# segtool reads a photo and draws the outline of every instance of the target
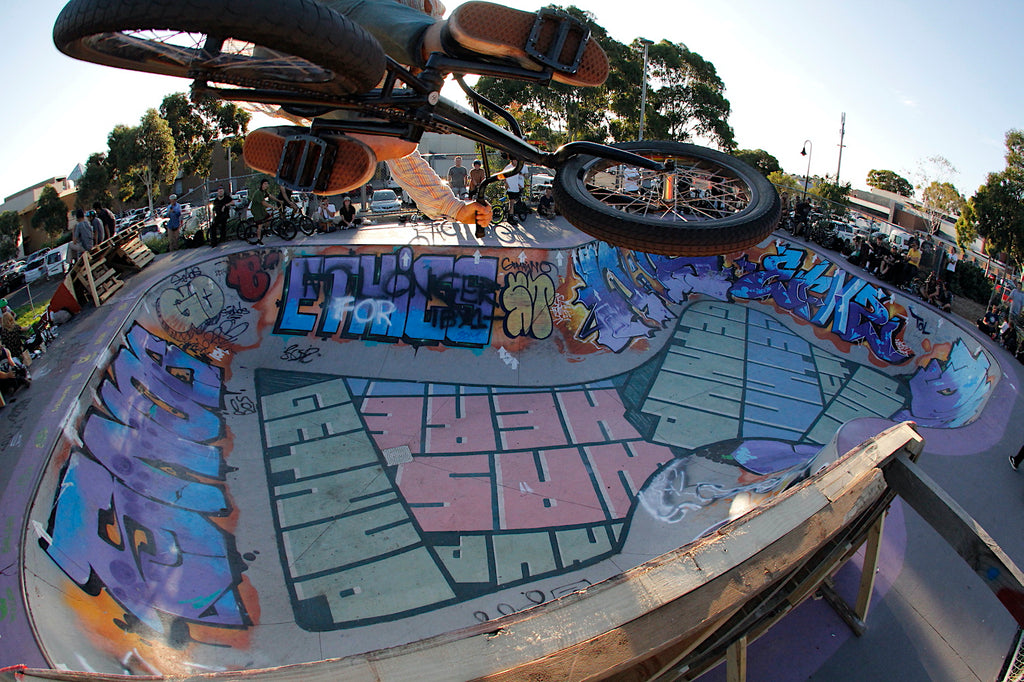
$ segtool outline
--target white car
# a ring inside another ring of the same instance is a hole
[[[32,255],[26,264],[24,272],[25,281],[30,283],[47,277],[47,269],[46,258],[48,251],[41,251]]]
[[[385,189],[380,190],[375,190],[372,197],[370,206],[373,213],[383,213],[401,210],[401,202],[396,194],[393,190]]]

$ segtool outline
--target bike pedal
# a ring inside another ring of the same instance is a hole
[[[333,145],[329,145],[325,140],[311,135],[292,135],[285,138],[284,145],[276,175],[277,182],[292,191],[306,192],[325,189],[336,150]]]
[[[581,21],[565,13],[549,8],[543,8],[537,11],[535,21],[525,48],[526,53],[534,60],[542,65],[564,73],[575,74],[580,66],[586,46],[591,36],[590,29]],[[561,55],[569,38],[580,41],[570,62],[562,61]],[[540,48],[540,41],[544,35],[550,35],[551,28],[546,32],[544,27],[553,27],[554,35],[546,50]]]

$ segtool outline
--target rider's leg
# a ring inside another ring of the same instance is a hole
[[[527,54],[526,48],[537,14],[486,2],[471,1],[457,7],[447,20],[437,20],[444,8],[428,0],[408,0],[411,4],[431,12],[434,16],[394,0],[322,0],[324,4],[361,25],[378,39],[387,54],[403,64],[422,66],[431,52],[443,52],[465,59],[479,57],[512,59],[524,67],[540,70],[541,66]],[[579,67],[575,72],[555,67],[553,80],[573,85],[588,86],[602,84],[608,75],[608,59],[596,41],[589,40],[584,48]],[[585,35],[570,36],[561,56],[567,62],[570,54],[574,55]],[[553,38],[555,28],[553,24],[541,35],[541,49],[545,47],[543,40]]]

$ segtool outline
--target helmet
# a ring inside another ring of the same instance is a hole
[[[96,216],[96,212],[93,210],[89,210],[86,215],[91,218]]]

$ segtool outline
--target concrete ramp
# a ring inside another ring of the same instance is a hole
[[[666,258],[592,242],[568,248],[316,244],[193,252],[153,279],[121,318],[95,373],[79,379],[80,400],[58,438],[34,499],[24,550],[23,578],[34,635],[50,666],[99,672],[184,674],[281,666],[385,649],[458,630],[581,591],[699,538],[829,464],[849,446],[837,433],[854,425],[857,438],[908,418],[963,455],[982,451],[989,441],[973,426],[988,409],[1003,374],[990,352],[952,319],[824,259],[806,246],[771,240],[746,252],[707,258]]]

